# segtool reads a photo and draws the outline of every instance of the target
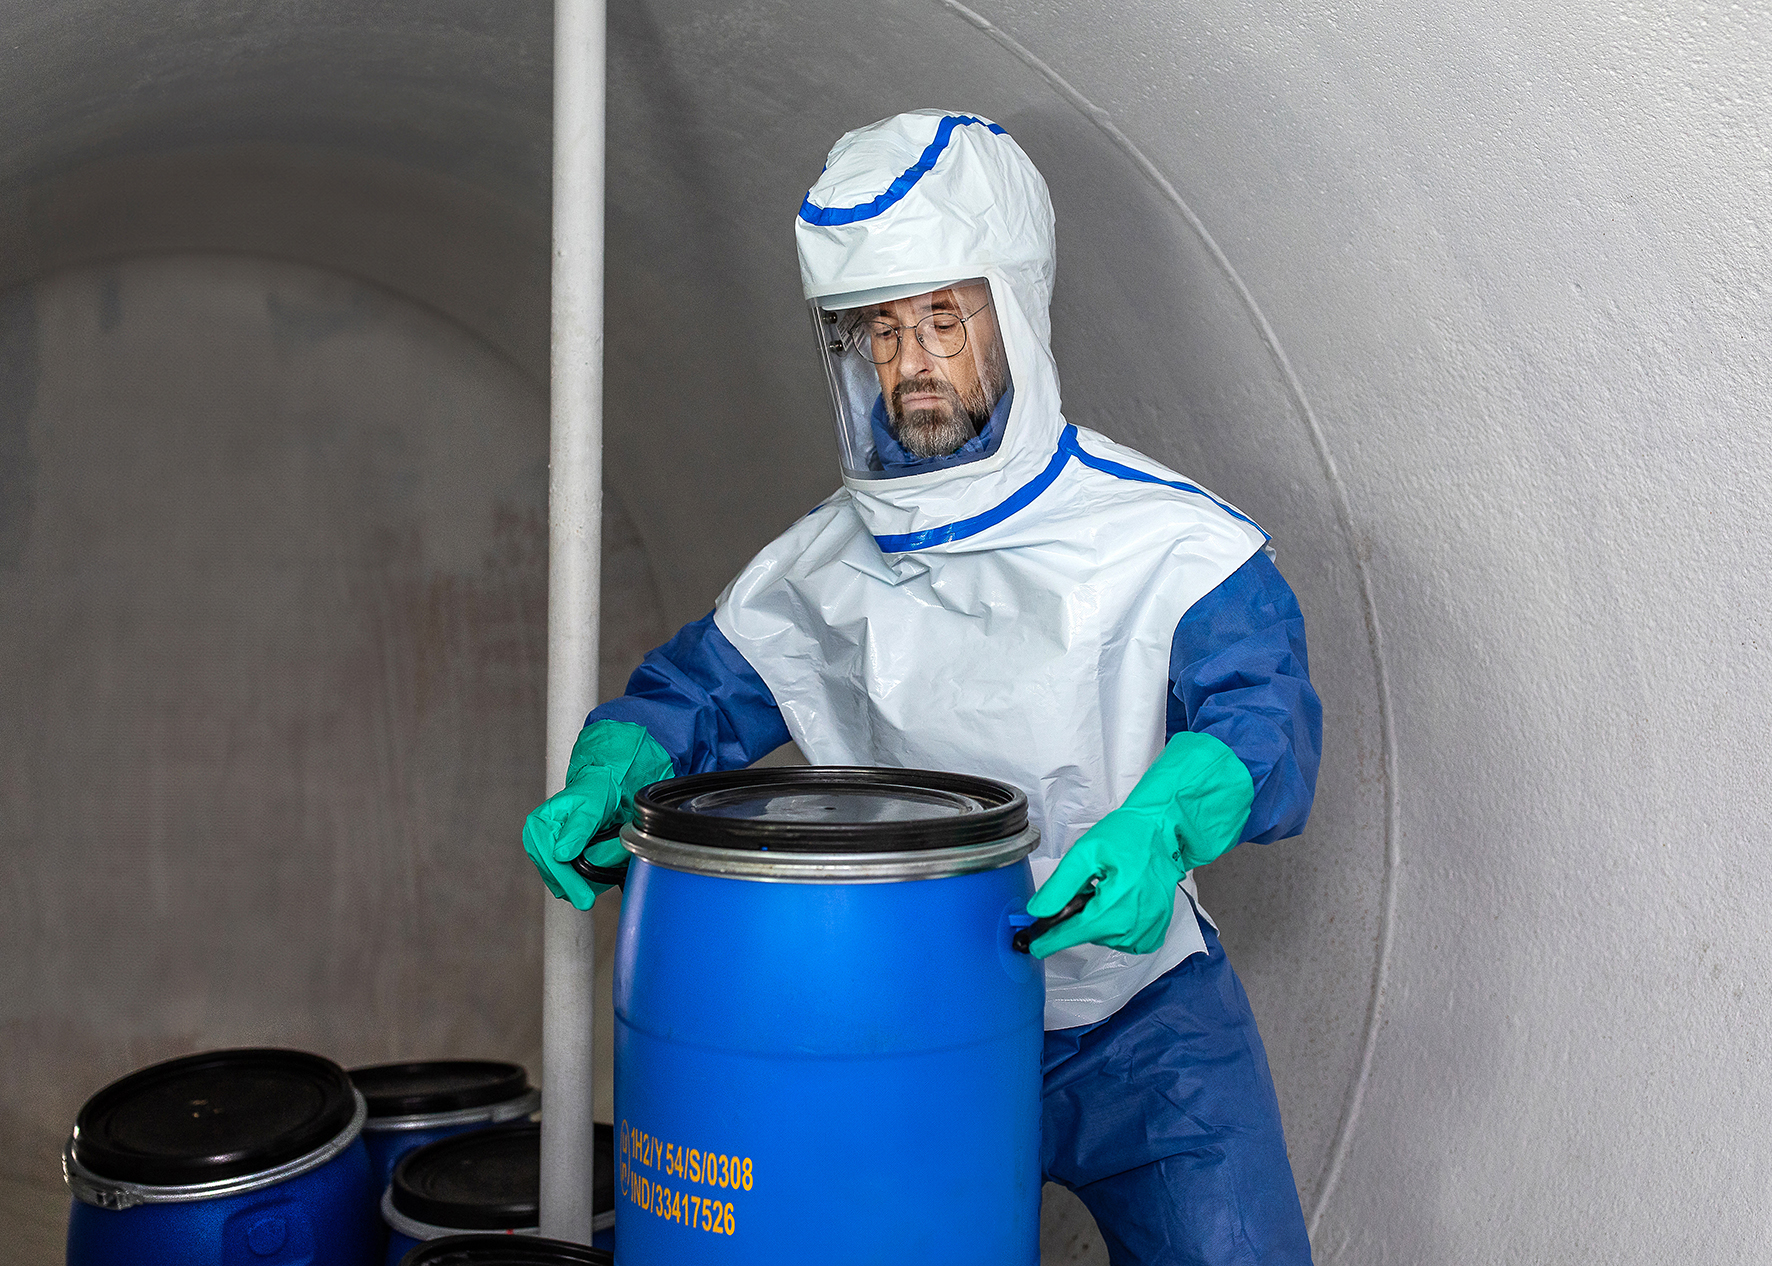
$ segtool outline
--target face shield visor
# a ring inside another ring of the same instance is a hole
[[[835,297],[844,307],[827,307],[831,300],[813,300],[810,307],[832,395],[840,454],[845,474],[860,478],[886,478],[948,468],[989,457],[1000,447],[1012,397],[1012,384],[989,280],[975,277],[909,295],[886,291]]]

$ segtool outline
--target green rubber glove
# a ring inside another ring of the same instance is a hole
[[[1031,953],[1041,958],[1086,941],[1134,954],[1150,953],[1163,946],[1173,913],[1176,887],[1190,869],[1216,859],[1235,844],[1248,818],[1255,790],[1248,769],[1228,746],[1212,736],[1185,732],[1174,736],[1122,805],[1102,818],[1069,849],[1055,870],[1027,904],[1028,913],[1040,918],[1056,914],[1093,879],[1100,881],[1095,895],[1082,910],[1032,942]]]
[[[591,883],[570,866],[594,836],[607,828],[634,820],[633,798],[638,789],[675,774],[672,759],[642,725],[605,720],[584,727],[574,745],[564,789],[529,814],[523,828],[523,845],[551,894],[588,911],[598,895],[611,885]],[[609,839],[593,850],[589,860],[599,866],[618,866],[626,853],[619,839]]]

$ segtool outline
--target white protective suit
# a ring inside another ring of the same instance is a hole
[[[979,116],[927,110],[904,114],[847,134],[836,144],[796,223],[805,295],[835,309],[978,276],[990,280],[1014,387],[1013,405],[997,452],[971,464],[893,478],[844,475],[844,487],[757,555],[719,597],[715,623],[768,685],[794,738],[811,762],[941,769],[993,777],[1024,789],[1042,842],[1032,860],[1039,883],[1082,833],[1122,801],[1162,749],[1171,639],[1183,614],[1266,544],[1265,533],[1237,511],[1144,456],[1064,421],[1049,337],[1049,303],[1055,268],[1052,209],[1043,179],[1013,138]],[[1090,944],[1058,952],[1046,961],[1047,1029],[1103,1020],[1164,971],[1204,948],[1188,878],[1164,946],[1141,957]]]

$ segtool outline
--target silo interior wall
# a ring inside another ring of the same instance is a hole
[[[835,483],[826,409],[797,288],[789,217],[839,131],[931,103],[1002,121],[1049,177],[1061,233],[1054,327],[1068,415],[1185,471],[1262,522],[1304,607],[1329,722],[1318,806],[1304,838],[1235,852],[1200,877],[1262,1022],[1319,1262],[1763,1259],[1766,984],[1763,769],[1767,446],[1766,4],[1651,10],[1617,0],[1457,11],[1422,3],[1059,6],[930,0],[819,7],[774,0],[611,0],[605,692],[662,633],[704,612],[737,566]],[[351,1060],[470,1052],[536,1060],[540,893],[516,849],[517,820],[542,791],[550,6],[535,3],[143,5],[21,0],[0,53],[0,836],[7,869],[0,975],[0,1228],[49,1262],[62,1215],[54,1155],[83,1096],[145,1060],[228,1042],[286,1041]],[[1074,1208],[1049,1226],[1049,1260],[1101,1260]]]

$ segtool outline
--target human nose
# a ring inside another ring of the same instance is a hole
[[[933,366],[933,359],[916,336],[913,328],[907,327],[900,330],[899,343],[898,369],[901,377],[913,377],[929,371]]]

